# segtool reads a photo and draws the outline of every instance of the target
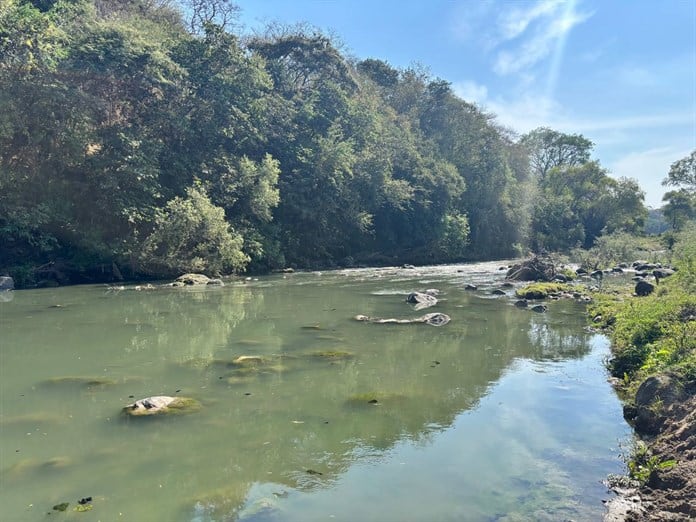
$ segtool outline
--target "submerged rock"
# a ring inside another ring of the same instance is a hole
[[[83,387],[89,389],[97,389],[118,384],[118,381],[102,377],[65,376],[60,377],[54,377],[41,382],[42,386],[57,387],[63,386],[66,387]]]
[[[199,410],[202,405],[194,399],[185,397],[157,396],[152,396],[137,401],[123,408],[123,411],[126,415],[135,417],[142,416],[148,416],[170,414],[178,414],[187,413]]]

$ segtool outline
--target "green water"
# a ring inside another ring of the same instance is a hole
[[[83,521],[444,521],[599,520],[603,512],[602,500],[610,496],[600,481],[609,473],[622,470],[618,444],[628,436],[619,403],[607,383],[603,363],[608,351],[606,338],[585,332],[581,305],[571,302],[551,302],[545,315],[513,307],[510,297],[489,294],[503,281],[495,263],[404,270],[390,269],[288,274],[228,283],[224,288],[135,290],[88,286],[14,292],[11,302],[0,302],[0,520],[5,522],[46,520]],[[129,419],[120,414],[121,408],[139,398],[160,394],[193,397],[204,405],[199,412],[168,418]],[[452,316],[447,326],[376,324],[353,321],[356,313],[377,317],[414,317],[433,310]],[[404,299],[409,291],[437,287],[442,293],[436,307],[416,312]],[[263,363],[246,370],[228,363],[240,355],[264,356]],[[78,499],[92,497],[91,512],[74,512]],[[62,501],[71,503],[63,513],[51,509]],[[477,292],[463,290],[466,282],[480,285]]]

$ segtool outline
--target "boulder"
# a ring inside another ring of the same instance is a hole
[[[494,295],[498,295],[503,296],[501,295],[506,295],[505,291],[504,291],[500,289],[496,289],[491,292]]]
[[[656,281],[658,281],[674,274],[675,272],[674,270],[667,268],[658,268],[652,271],[652,275],[655,277]]]
[[[659,374],[647,378],[641,384],[636,393],[634,406],[628,410],[628,416],[633,422],[638,433],[652,435],[659,433],[661,427],[667,417],[667,410],[674,404],[682,400],[684,395],[683,387],[677,378],[668,374]]]
[[[533,306],[529,309],[531,310],[538,313],[545,313],[547,310],[547,306],[542,304],[538,304]]]
[[[196,285],[207,285],[210,280],[207,276],[203,274],[192,273],[188,273],[182,275],[177,278],[175,282],[178,283],[189,286]]]
[[[528,301],[525,299],[521,299],[519,300],[518,300],[514,303],[516,307],[521,308],[527,308],[528,306]]]
[[[179,414],[197,411],[201,406],[199,402],[194,399],[183,397],[159,396],[152,396],[137,401],[124,407],[122,411],[125,414],[132,417],[151,416],[169,414]]]
[[[407,296],[406,300],[407,302],[415,305],[415,310],[420,310],[432,306],[436,305],[438,301],[436,297],[428,293],[412,292]]]
[[[477,286],[472,284],[466,284],[464,288],[464,289],[469,291],[473,291],[477,290]]]
[[[14,282],[12,277],[6,276],[0,276],[0,291],[14,290]]]
[[[651,294],[655,290],[655,285],[652,284],[644,280],[638,280],[635,287],[635,292],[637,296],[646,296]]]

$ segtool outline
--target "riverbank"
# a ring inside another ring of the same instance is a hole
[[[612,341],[612,358],[609,363],[613,383],[624,404],[624,416],[635,430],[636,442],[626,455],[627,477],[610,477],[609,484],[619,496],[609,503],[605,521],[614,522],[674,521],[693,520],[696,514],[696,240],[686,235],[675,249],[676,274],[663,281],[657,281],[649,295],[640,297],[636,281],[629,281],[597,293],[588,311],[596,326],[605,331]]]

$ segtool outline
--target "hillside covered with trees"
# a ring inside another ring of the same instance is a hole
[[[364,264],[431,263],[503,258],[534,250],[567,250],[576,246],[591,247],[598,236],[616,231],[642,232],[647,214],[639,185],[631,179],[614,179],[592,156],[593,143],[583,136],[541,128],[521,137],[497,124],[495,116],[457,97],[448,83],[418,68],[396,69],[378,58],[352,59],[326,35],[307,27],[269,27],[264,35],[236,34],[233,23],[236,7],[221,0],[4,0],[0,6],[0,270],[26,286],[51,277],[62,283],[145,277],[168,277],[188,270],[212,273],[257,272],[286,267],[325,267]],[[683,220],[682,191],[675,191],[667,214],[677,227]]]

